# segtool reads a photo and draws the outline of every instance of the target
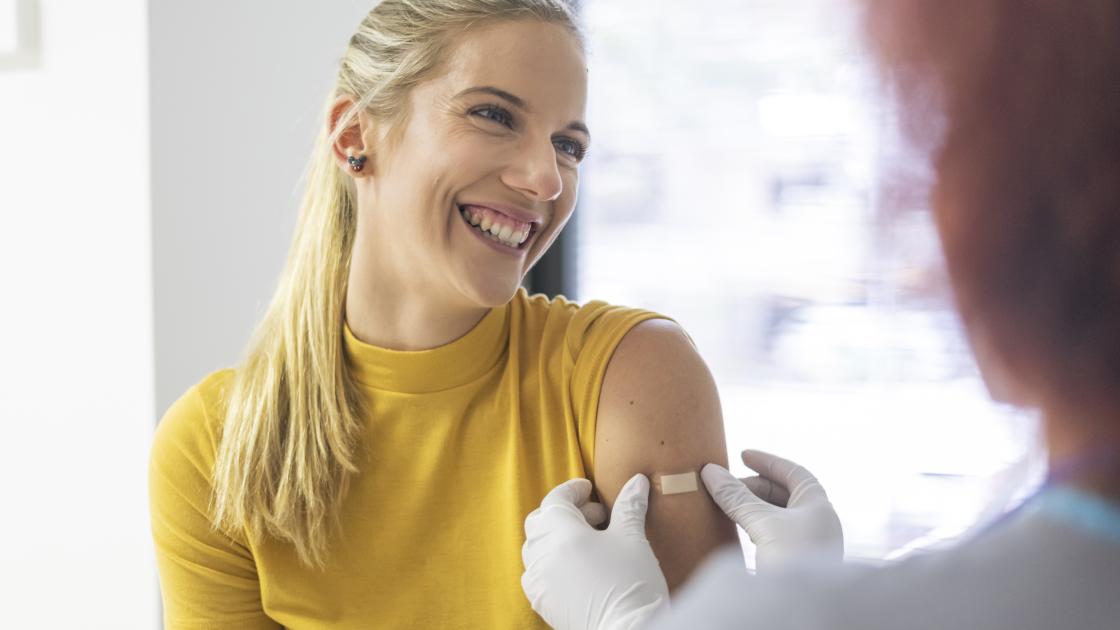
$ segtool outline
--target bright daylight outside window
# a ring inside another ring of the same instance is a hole
[[[935,234],[921,194],[891,194],[893,175],[922,171],[901,149],[887,105],[860,44],[851,5],[833,0],[696,0],[688,3],[644,0],[587,0],[581,4],[592,47],[589,119],[595,142],[584,169],[579,215],[578,296],[649,308],[672,316],[688,330],[712,369],[720,388],[733,473],[748,474],[737,454],[744,447],[766,449],[803,463],[821,478],[844,522],[848,557],[875,563],[941,544],[998,515],[1036,485],[1043,470],[1035,417],[990,403],[952,310]]]

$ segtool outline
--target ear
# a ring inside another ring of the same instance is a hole
[[[370,120],[362,111],[346,120],[342,119],[352,108],[354,101],[348,96],[340,96],[335,100],[330,109],[329,120],[331,132],[340,131],[331,148],[337,165],[349,176],[357,178],[369,176],[373,172],[371,147],[367,145],[365,139],[371,135]],[[350,158],[364,159],[362,168],[358,171],[352,168]],[[337,128],[341,125],[341,131]]]

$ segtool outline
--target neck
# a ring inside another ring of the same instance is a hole
[[[398,271],[389,260],[380,260],[372,253],[376,248],[360,247],[356,245],[353,253],[347,289],[345,311],[346,320],[353,334],[361,341],[382,348],[406,351],[424,350],[443,346],[464,336],[484,318],[491,309],[475,304],[456,303],[436,296],[447,293],[446,288],[437,286],[438,279],[426,278],[421,273],[407,274]]]
[[[1045,424],[1051,480],[1073,486],[1120,502],[1120,432],[1116,428],[1115,418],[1103,418],[1098,421],[1080,416],[1046,413]]]

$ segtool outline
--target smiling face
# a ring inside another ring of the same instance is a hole
[[[554,241],[570,217],[576,201],[580,162],[591,139],[583,122],[587,84],[585,60],[577,39],[562,26],[536,21],[501,22],[463,34],[451,47],[441,71],[412,89],[406,119],[387,142],[385,131],[367,134],[366,143],[373,155],[371,176],[358,179],[359,211],[355,264],[361,247],[377,250],[377,276],[409,291],[433,292],[433,297],[460,306],[498,306],[510,300],[528,271]]]

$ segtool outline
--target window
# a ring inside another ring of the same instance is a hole
[[[674,317],[689,331],[714,372],[721,391],[733,473],[748,474],[737,457],[742,447],[762,448],[802,462],[822,479],[844,523],[849,557],[876,563],[952,539],[1006,508],[1038,482],[1042,469],[1035,418],[989,402],[950,304],[935,235],[921,195],[896,195],[884,182],[919,168],[902,150],[859,40],[851,5],[830,0],[700,0],[684,3],[637,0],[588,0],[581,5],[591,44],[589,122],[596,139],[584,169],[575,247],[577,296],[649,308]]]

